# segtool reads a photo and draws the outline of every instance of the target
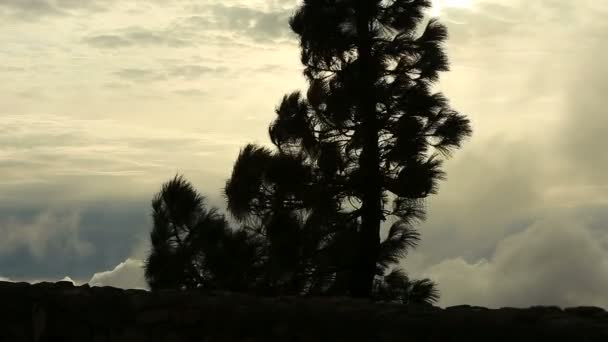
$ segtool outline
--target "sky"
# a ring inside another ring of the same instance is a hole
[[[282,95],[305,87],[297,39],[289,30],[287,20],[299,2],[291,0],[0,0],[0,130],[0,279],[30,282],[69,279],[75,282],[131,288],[146,288],[141,265],[149,250],[150,200],[161,184],[179,172],[185,175],[216,207],[225,208],[221,191],[240,148],[247,143],[269,144],[267,130]],[[438,282],[442,296],[439,306],[467,304],[491,307],[544,305],[608,307],[608,161],[604,140],[608,122],[603,97],[608,91],[606,54],[608,2],[588,0],[437,0],[429,13],[448,26],[450,37],[446,45],[452,71],[443,74],[438,87],[450,100],[452,107],[471,118],[474,134],[445,166],[448,178],[428,201],[428,220],[419,226],[423,241],[401,264],[413,277],[428,277]]]

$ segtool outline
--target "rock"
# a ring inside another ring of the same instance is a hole
[[[604,309],[598,307],[586,306],[580,306],[582,307],[566,308],[564,312],[578,316],[585,317],[606,317],[607,313]]]
[[[601,308],[585,307],[562,309],[556,306],[491,309],[467,305],[454,306],[443,309],[428,305],[408,305],[381,303],[343,298],[260,297],[222,293],[211,294],[198,291],[172,291],[152,292],[104,287],[76,287],[68,282],[35,284],[0,283],[0,300],[3,309],[0,313],[0,335],[0,342],[91,341],[97,342],[182,341],[338,341],[361,342],[373,341],[384,342],[402,340],[411,342],[443,340],[457,341],[608,341],[608,313]]]
[[[446,307],[446,309],[444,310],[451,311],[467,311],[471,310],[471,306],[469,305],[458,305],[454,306]]]
[[[529,309],[530,310],[542,315],[560,315],[564,312],[560,307],[556,306],[534,306]]]
[[[146,311],[139,313],[136,319],[138,322],[146,324],[155,324],[167,322],[169,321],[169,312],[165,310],[152,310],[150,311]]]
[[[47,321],[46,313],[44,308],[38,306],[34,306],[32,310],[32,329],[33,341],[36,342],[41,341],[41,337],[42,337],[46,329]]]

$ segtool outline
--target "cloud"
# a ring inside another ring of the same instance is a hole
[[[169,29],[150,29],[138,27],[134,27],[126,29],[120,30],[111,33],[87,36],[83,40],[85,43],[97,48],[110,49],[135,47],[159,46],[176,48],[196,45],[189,33],[177,31]]]
[[[205,91],[198,89],[182,89],[174,91],[175,94],[186,97],[202,97],[207,95],[209,94]]]
[[[229,6],[222,4],[217,4],[213,5],[207,5],[197,6],[193,8],[197,15],[187,18],[184,22],[185,25],[197,28],[228,31],[243,35],[249,36],[256,40],[270,40],[288,37],[290,30],[288,24],[289,17],[293,14],[295,7],[286,9],[282,8],[279,9],[275,8],[268,11],[264,11],[249,7],[239,6]]]
[[[113,73],[121,79],[137,82],[164,81],[172,79],[196,80],[205,75],[217,75],[221,74],[226,75],[228,69],[223,67],[211,67],[203,65],[189,64],[183,65],[171,66],[155,69],[129,68],[122,69]]]
[[[229,69],[221,67],[212,67],[200,65],[181,65],[169,68],[168,72],[169,76],[182,78],[190,80],[193,79],[197,79],[204,75],[208,74],[225,73]]]
[[[68,276],[66,276],[59,281],[67,282],[70,282],[75,285],[78,285],[77,282],[76,282],[71,278]]]
[[[580,56],[579,61],[572,69],[570,79],[570,83],[566,89],[569,94],[565,108],[569,113],[556,137],[559,141],[557,147],[562,149],[565,163],[564,167],[568,167],[574,176],[575,180],[584,184],[601,185],[608,184],[608,153],[606,153],[606,129],[608,125],[608,118],[604,96],[608,91],[608,81],[605,77],[608,73],[608,67],[604,61],[599,60],[597,56],[606,54],[608,50],[604,45],[599,43],[589,50],[589,54]]]
[[[264,11],[250,7],[210,3],[202,5],[190,6],[188,12],[197,14],[183,17],[177,17],[170,23],[162,27],[141,27],[137,26],[91,34],[81,39],[84,43],[97,48],[106,49],[113,49],[137,47],[159,47],[182,48],[203,45],[220,45],[227,44],[236,47],[245,42],[250,41],[258,43],[273,43],[283,41],[289,37],[290,31],[288,24],[288,20],[294,9],[274,8]]]
[[[231,136],[210,132],[196,132],[134,125],[109,119],[91,119],[49,115],[5,115],[0,116],[0,166],[3,176],[0,182],[0,266],[3,276],[15,279],[58,279],[67,274],[80,282],[83,276],[90,277],[92,269],[105,269],[132,255],[134,246],[144,237],[147,242],[149,229],[149,200],[162,184],[178,172],[186,175],[216,206],[224,207],[220,192],[234,155],[238,153],[241,141]]]
[[[31,20],[46,17],[71,15],[82,11],[95,12],[106,10],[110,0],[0,0],[0,14],[3,11],[15,19],[26,20]]]
[[[0,66],[0,72],[13,73],[21,72],[26,70],[25,68],[12,66]]]
[[[153,69],[126,68],[115,72],[115,75],[122,79],[138,82],[143,82],[156,81],[167,80],[166,76],[158,71]]]
[[[28,99],[39,100],[43,99],[46,97],[45,92],[42,88],[29,88],[29,89],[18,91],[16,93],[19,97]]]
[[[144,277],[143,262],[140,260],[128,259],[116,266],[113,270],[95,273],[89,281],[89,285],[94,286],[109,286],[126,289],[147,289],[147,285]]]
[[[511,234],[522,230],[541,213],[547,203],[544,203],[544,190],[546,185],[543,179],[544,169],[552,164],[537,156],[545,155],[544,147],[529,141],[511,141],[498,135],[491,138],[474,138],[458,151],[454,158],[446,163],[447,180],[440,184],[439,195],[428,198],[428,220],[420,225],[420,230],[423,235],[422,242],[418,250],[427,255],[426,263],[435,263],[448,258],[463,257],[467,260],[476,260],[489,256],[500,240]]]
[[[17,246],[12,245],[6,250],[3,245],[0,255],[0,268],[3,276],[16,280],[29,281],[33,279],[52,279],[56,281],[67,275],[78,282],[90,279],[92,271],[110,269],[131,255],[137,256],[146,250],[144,242],[148,242],[150,225],[149,218],[149,201],[153,193],[159,185],[155,184],[146,196],[141,196],[136,200],[113,200],[106,197],[97,200],[87,199],[71,201],[66,205],[61,203],[61,193],[54,197],[60,199],[52,206],[64,208],[68,207],[79,214],[77,229],[64,224],[42,232],[40,238],[26,238],[37,242],[22,243]],[[26,204],[1,201],[0,217],[13,217],[14,222],[30,222],[49,211],[48,195],[38,192],[38,196],[44,199],[39,205],[30,200]],[[69,246],[68,242],[76,240],[94,248],[84,254],[78,249]],[[44,256],[32,254],[29,249],[43,245]],[[26,224],[15,225],[15,231],[25,234],[28,228]],[[67,214],[58,216],[67,218]]]
[[[0,255],[10,254],[21,248],[27,249],[29,253],[39,259],[47,257],[49,249],[59,249],[66,253],[73,254],[78,257],[83,257],[89,255],[94,252],[94,246],[89,242],[81,239],[79,228],[80,217],[77,213],[71,212],[43,212],[29,221],[22,221],[19,219],[11,216],[0,219],[0,236],[2,236],[0,243]]]
[[[530,220],[538,220],[568,207],[584,207],[606,203],[604,170],[608,169],[608,159],[604,158],[600,135],[607,122],[601,112],[601,94],[608,83],[600,76],[606,68],[595,56],[603,54],[603,44],[589,44],[602,37],[602,20],[583,20],[607,12],[594,2],[592,8],[575,6],[559,1],[539,1],[530,7],[528,3],[519,1],[503,2],[491,0],[479,0],[476,11],[447,10],[445,15],[457,14],[457,23],[448,24],[451,34],[448,44],[454,71],[446,75],[442,86],[457,108],[469,114],[473,122],[474,136],[447,166],[448,180],[441,186],[439,196],[430,199],[429,222],[422,226],[435,249],[443,257],[459,255],[475,260],[494,249],[497,242],[507,234],[524,228]],[[486,21],[499,25],[508,25],[515,31],[492,30]],[[471,42],[462,31],[476,32]],[[562,44],[546,44],[559,36]],[[511,23],[502,23],[499,18],[510,17]],[[450,243],[439,241],[449,237]],[[580,39],[581,32],[585,32],[585,39]],[[568,20],[569,25],[562,25],[563,20]]]
[[[143,128],[111,120],[89,119],[77,119],[63,116],[43,115],[3,115],[0,119],[0,166],[3,171],[3,177],[0,181],[0,202],[7,205],[24,199],[28,184],[33,185],[41,192],[45,186],[62,186],[63,199],[69,199],[69,193],[73,190],[85,195],[87,188],[94,191],[118,189],[100,183],[104,177],[107,181],[118,182],[118,178],[132,181],[129,192],[133,192],[133,186],[142,182],[146,183],[161,175],[167,177],[179,170],[185,172],[197,170],[203,174],[211,171],[207,164],[212,161],[225,158],[226,151],[237,151],[241,143],[229,135],[213,133],[193,133],[185,131],[166,129]],[[192,155],[206,153],[203,159],[192,159]],[[95,177],[97,181],[85,182]]]
[[[284,65],[274,64],[264,64],[266,65],[259,66],[252,69],[251,71],[257,73],[271,73],[279,71],[284,71],[288,70]]]
[[[492,307],[510,306],[525,307],[532,305],[555,305],[566,306],[588,305],[608,307],[608,296],[605,291],[608,286],[608,252],[600,241],[608,237],[605,231],[598,235],[580,222],[551,218],[533,224],[522,232],[511,235],[500,242],[491,258],[487,260],[482,259],[475,263],[468,262],[461,258],[448,259],[427,269],[425,274],[438,282],[442,295],[441,303],[445,306],[464,304],[480,305]]]
[[[597,17],[607,13],[605,5],[589,2],[589,7],[563,1],[541,1],[535,2],[480,0],[473,11],[458,9],[445,9],[441,15],[451,31],[447,46],[453,71],[443,76],[441,87],[456,108],[468,114],[473,123],[474,136],[446,165],[448,179],[429,201],[429,220],[421,225],[422,243],[402,264],[414,276],[429,276],[438,281],[442,294],[441,305],[472,304],[491,306],[527,306],[535,304],[582,305],[608,306],[608,300],[604,290],[608,284],[608,245],[606,237],[608,196],[605,172],[608,166],[601,142],[606,121],[602,111],[601,95],[608,85],[602,77],[606,68],[598,56],[605,54],[605,47],[602,43],[605,23]],[[560,44],[547,43],[559,39]]]
[[[115,35],[99,35],[86,38],[84,41],[93,46],[101,48],[114,48],[121,47],[130,46],[134,45],[133,42],[123,37]]]
[[[70,277],[68,276],[63,277],[65,278],[59,279],[55,278],[43,279],[14,279],[2,277],[0,277],[0,281],[13,282],[24,282],[32,284],[40,283],[45,282],[58,282],[60,281],[65,282],[69,282],[76,286],[79,286],[79,283],[75,281]]]
[[[32,0],[28,1],[18,0],[0,0],[0,9],[5,11],[13,15],[19,15],[28,18],[34,18],[42,16],[57,15],[61,14],[64,12],[49,1],[45,0]]]

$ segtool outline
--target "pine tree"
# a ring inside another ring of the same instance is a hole
[[[291,29],[300,36],[301,58],[309,87],[306,97],[297,92],[285,97],[277,111],[278,116],[270,130],[272,140],[283,154],[297,155],[306,154],[321,168],[332,172],[333,198],[340,199],[341,209],[351,208],[349,215],[360,223],[349,283],[350,294],[357,297],[371,297],[381,245],[379,235],[381,223],[391,216],[397,217],[399,223],[407,226],[424,217],[424,199],[437,191],[438,181],[443,178],[442,160],[450,155],[472,131],[468,119],[450,108],[447,99],[432,88],[441,71],[448,71],[448,61],[442,47],[447,35],[447,29],[433,18],[423,24],[425,10],[431,6],[430,0],[304,0],[303,4],[290,20]]]
[[[390,269],[418,242],[419,236],[414,227],[425,216],[424,199],[437,192],[438,181],[443,178],[442,163],[471,133],[470,123],[465,117],[450,108],[447,99],[433,88],[440,72],[449,70],[442,44],[447,37],[446,29],[435,20],[424,22],[424,10],[430,6],[429,0],[305,0],[289,23],[300,38],[305,75],[310,83],[306,95],[295,92],[283,98],[269,132],[276,151],[249,145],[241,151],[225,189],[229,212],[243,224],[240,229],[259,241],[260,272],[244,281],[258,284],[257,289],[270,294],[311,294],[348,295],[411,303],[420,302],[433,303],[439,298],[434,283],[426,279],[413,281],[399,268]],[[188,259],[205,249],[199,246],[184,257],[174,256],[184,247],[174,248],[169,261],[180,266],[178,278],[187,279],[190,273]],[[380,241],[380,224],[390,217],[396,218],[385,241]],[[159,241],[171,236],[162,229]]]
[[[264,284],[266,294],[291,294],[325,296],[344,296],[350,294],[349,285],[353,269],[352,261],[355,255],[355,243],[360,225],[352,211],[341,209],[340,185],[335,183],[335,169],[326,167],[323,159],[310,157],[303,150],[296,153],[273,152],[265,148],[247,145],[239,155],[225,189],[229,211],[244,224],[243,228],[252,232],[264,241],[267,278]],[[435,303],[439,297],[435,284],[428,279],[412,280],[401,269],[393,267],[419,242],[419,234],[411,223],[400,219],[392,225],[386,238],[380,245],[371,297],[375,300],[408,303]]]
[[[177,176],[165,183],[152,200],[153,228],[150,235],[152,248],[145,264],[145,274],[148,284],[152,290],[167,289],[216,289],[238,291],[250,291],[260,284],[262,275],[262,262],[261,241],[244,230],[236,231],[230,228],[224,217],[213,208],[207,208],[204,198],[181,176]]]
[[[256,223],[254,219],[235,229],[213,208],[208,208],[203,197],[181,176],[177,176],[163,185],[152,201],[154,225],[150,236],[152,248],[145,266],[145,275],[151,289],[187,289],[220,290],[270,296],[283,295],[346,295],[356,227],[355,223],[332,207],[325,207],[329,202],[317,201],[317,207],[311,205],[305,210],[297,210],[298,205],[290,205],[279,198],[292,193],[291,199],[306,197],[307,192],[297,186],[289,191],[279,191],[281,180],[270,175],[239,176],[243,171],[260,170],[292,171],[296,168],[304,168],[303,164],[291,163],[292,169],[283,163],[280,168],[272,163],[264,168],[262,159],[277,161],[277,154],[250,146],[242,152],[235,167],[232,186],[261,185],[256,180],[266,183],[261,188],[272,186],[275,190],[265,193],[255,190],[254,197],[264,194],[272,205],[256,213],[243,213],[252,218],[263,218]],[[409,226],[394,224],[381,245],[373,291],[373,298],[380,301],[398,301],[404,303],[433,303],[439,298],[434,284],[427,279],[411,280],[399,268],[385,274],[419,239],[418,233]],[[292,186],[296,182],[287,182]]]

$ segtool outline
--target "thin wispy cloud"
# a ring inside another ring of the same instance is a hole
[[[0,119],[0,166],[3,170],[4,177],[0,183],[3,201],[10,201],[14,194],[16,184],[24,185],[30,181],[34,184],[44,181],[49,182],[64,182],[67,178],[76,176],[95,183],[94,179],[99,176],[135,179],[139,182],[170,174],[178,169],[185,170],[195,169],[204,165],[204,160],[195,160],[185,163],[192,155],[207,151],[206,158],[213,159],[224,158],[224,153],[233,149],[238,149],[238,143],[230,135],[212,134],[191,134],[166,130],[143,129],[114,120],[75,120],[67,117],[55,116],[5,116]],[[111,192],[113,187],[106,188]]]
[[[0,14],[4,14],[14,20],[37,20],[49,17],[58,17],[78,15],[83,13],[91,13],[108,10],[114,1],[110,0],[18,0],[0,0]]]
[[[190,33],[176,30],[166,29],[149,29],[138,27],[132,27],[115,31],[108,33],[93,35],[83,38],[83,42],[94,47],[106,49],[129,48],[138,48],[152,46],[174,48],[186,47],[199,45],[199,41]]]

